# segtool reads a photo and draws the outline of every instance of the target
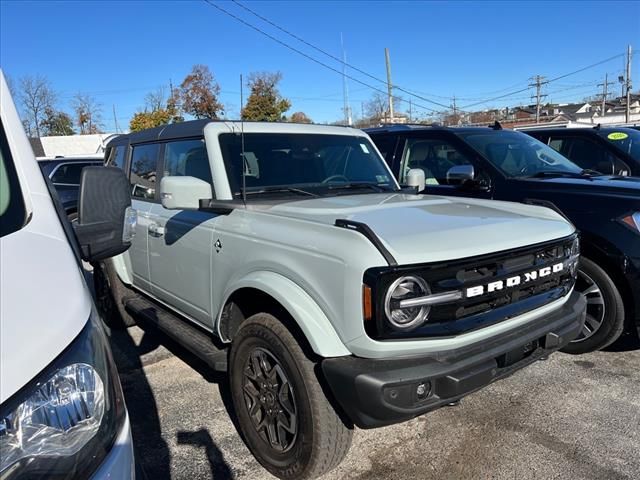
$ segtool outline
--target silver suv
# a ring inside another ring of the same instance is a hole
[[[133,206],[138,212],[137,232],[130,251],[104,263],[96,272],[97,289],[112,324],[131,325],[133,318],[149,320],[218,370],[227,371],[241,435],[260,463],[279,478],[308,478],[318,476],[338,465],[349,449],[353,426],[371,428],[404,421],[452,402],[563,347],[579,333],[584,321],[585,299],[573,291],[579,245],[574,227],[551,209],[514,203],[419,195],[411,188],[401,188],[365,132],[348,128],[290,124],[226,122],[198,120],[120,136],[107,145],[107,164],[122,167],[130,179]],[[420,170],[409,176],[414,187],[425,181]]]

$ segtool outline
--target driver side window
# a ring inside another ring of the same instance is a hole
[[[439,139],[409,138],[406,143],[400,169],[400,183],[406,182],[406,177],[410,169],[419,168],[425,172],[426,185],[447,185],[446,175],[448,170],[455,166],[472,164],[469,158],[446,140]]]

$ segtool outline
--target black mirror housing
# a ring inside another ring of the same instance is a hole
[[[456,165],[452,167],[447,171],[446,175],[447,183],[456,185],[454,184],[462,185],[475,179],[475,170],[473,165],[467,164],[462,165]]]
[[[131,213],[131,201],[129,181],[121,169],[113,167],[90,166],[83,169],[81,175],[78,208],[78,221],[74,229],[81,249],[83,260],[91,262],[99,261],[123,253],[131,246],[130,238],[125,240],[125,217]]]

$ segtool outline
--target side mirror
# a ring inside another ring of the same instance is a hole
[[[122,253],[130,247],[137,221],[137,213],[131,206],[130,186],[129,181],[123,171],[115,167],[89,166],[82,169],[81,175],[78,206],[78,220],[74,227],[75,233],[81,249],[83,260],[91,262],[99,261]]]
[[[446,179],[448,184],[456,184],[461,185],[469,181],[473,181],[475,177],[475,171],[473,165],[467,164],[463,165],[456,165],[452,167],[447,171],[446,175]]]
[[[200,200],[209,200],[213,197],[211,186],[208,182],[192,176],[167,176],[162,178],[160,188],[160,194],[163,207],[167,209],[190,210],[196,210],[200,208]]]
[[[423,191],[425,189],[426,183],[425,177],[425,173],[422,169],[418,168],[414,168],[409,170],[406,176],[406,184],[410,187],[416,188],[418,193]]]

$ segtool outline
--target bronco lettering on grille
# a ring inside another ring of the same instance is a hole
[[[470,287],[466,289],[466,296],[467,298],[479,296],[487,293],[491,293],[502,290],[505,288],[515,287],[541,278],[547,277],[553,274],[561,272],[564,268],[564,263],[558,263],[543,268],[507,278],[502,280],[491,282],[485,285],[481,285]]]

